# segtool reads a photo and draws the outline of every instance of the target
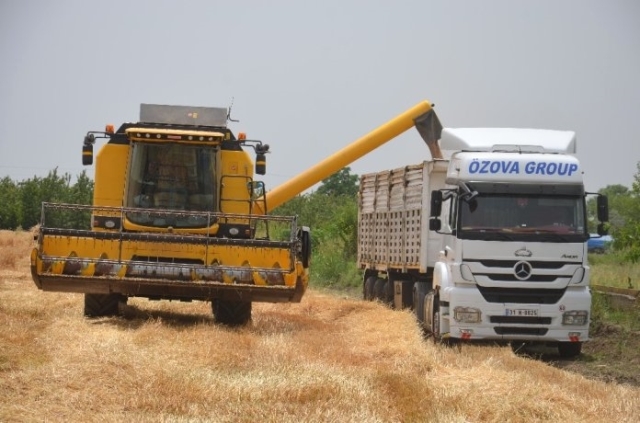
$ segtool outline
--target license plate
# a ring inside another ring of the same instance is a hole
[[[506,309],[505,310],[505,315],[508,316],[531,317],[536,317],[540,314],[538,309],[514,309],[508,308]]]

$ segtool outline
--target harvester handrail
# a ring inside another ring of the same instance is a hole
[[[297,240],[281,241],[262,239],[222,238],[210,237],[205,235],[195,234],[161,233],[146,233],[115,231],[111,232],[76,229],[55,228],[49,227],[41,227],[41,232],[45,235],[87,237],[106,240],[113,239],[126,241],[130,240],[139,241],[152,241],[168,243],[193,244],[220,245],[248,245],[260,247],[276,247],[287,248],[293,243],[299,242]]]
[[[160,215],[189,216],[204,216],[219,217],[227,219],[250,219],[289,222],[293,222],[297,220],[297,216],[270,215],[264,214],[244,214],[220,212],[197,211],[191,210],[160,209],[156,208],[121,207],[113,206],[101,206],[85,205],[65,203],[60,203],[42,202],[43,210],[48,209],[62,209],[75,210],[102,211],[123,213],[151,213]]]

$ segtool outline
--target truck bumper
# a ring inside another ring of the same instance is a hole
[[[587,287],[572,287],[567,289],[559,300],[552,304],[506,303],[487,302],[475,285],[466,286],[445,288],[441,293],[441,303],[448,304],[448,312],[443,311],[443,333],[448,332],[450,338],[484,340],[507,340],[553,342],[583,342],[589,339],[589,314],[584,324],[563,324],[563,319],[571,320],[566,314],[570,312],[583,311],[590,313],[591,295]],[[456,310],[479,311],[480,321],[475,324],[459,317],[456,321]]]

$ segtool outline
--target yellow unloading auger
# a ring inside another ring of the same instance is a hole
[[[298,228],[295,217],[269,216],[267,208],[275,208],[415,125],[430,149],[435,147],[442,128],[431,104],[425,100],[258,199],[255,195],[252,162],[242,147],[251,146],[256,152],[256,173],[264,173],[264,154],[269,149],[259,141],[247,141],[242,133],[237,139],[226,126],[226,110],[177,106],[142,105],[140,122],[123,124],[117,131],[89,132],[83,148],[83,163],[92,164],[95,135],[109,139],[97,156],[93,206],[43,203],[43,215],[37,245],[31,256],[32,277],[39,289],[49,291],[85,293],[85,315],[92,317],[114,315],[129,297],[188,301],[195,300],[211,301],[216,321],[228,324],[243,324],[250,320],[252,301],[299,302],[308,286],[310,245],[309,228]],[[291,237],[286,240],[271,240],[257,229],[256,222],[289,225]],[[83,216],[92,223],[89,229],[69,226]]]
[[[433,150],[438,148],[437,141],[440,137],[442,127],[430,102],[423,101],[382,125],[293,178],[266,193],[265,198],[268,208],[274,209],[309,188],[401,134],[414,126],[430,149],[434,157],[441,157],[440,153]],[[259,201],[256,208],[260,208],[261,201]]]

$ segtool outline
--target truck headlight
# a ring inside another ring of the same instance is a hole
[[[563,313],[562,324],[565,325],[587,325],[588,321],[589,312],[585,310],[574,310],[568,311]]]
[[[464,280],[468,281],[475,282],[475,279],[473,274],[469,266],[465,264],[461,264],[463,265],[460,265],[460,270],[461,276]]]
[[[454,308],[454,313],[453,317],[456,322],[465,323],[479,323],[481,320],[481,310],[476,308],[468,307],[463,307],[459,306]]]
[[[572,277],[570,283],[573,284],[578,284],[582,282],[585,274],[584,268],[580,266],[576,271]]]

